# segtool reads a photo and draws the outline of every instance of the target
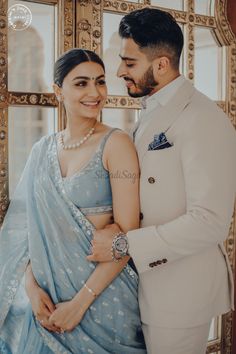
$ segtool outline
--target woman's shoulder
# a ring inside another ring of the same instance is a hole
[[[55,137],[55,133],[51,134],[50,134],[42,136],[42,137],[33,144],[32,149],[32,153],[36,153],[49,146],[53,141]]]
[[[103,125],[104,133],[103,135],[105,136],[109,136],[109,141],[111,144],[115,144],[125,142],[131,142],[132,144],[132,140],[128,133],[120,128],[116,127],[112,127],[107,125]]]
[[[105,146],[104,153],[108,159],[111,154],[112,156],[117,155],[122,158],[125,154],[129,153],[135,150],[135,147],[133,142],[131,138],[127,132],[119,128],[107,127],[106,134],[107,137]]]

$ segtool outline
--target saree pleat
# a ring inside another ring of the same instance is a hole
[[[71,333],[57,334],[48,331],[41,326],[35,318],[22,286],[24,272],[30,258],[33,273],[38,283],[51,297],[54,303],[71,300],[81,288],[95,268],[96,264],[88,262],[85,257],[90,253],[91,239],[94,227],[81,211],[68,197],[65,190],[58,160],[55,135],[42,138],[33,149],[22,178],[8,212],[2,229],[0,241],[0,300],[0,348],[5,346],[10,353],[24,354],[77,353],[86,353],[103,354],[107,353],[126,354],[141,354],[146,352],[142,334],[137,297],[138,281],[137,275],[128,265],[120,274],[102,293],[90,307],[79,325]],[[10,338],[10,333],[17,333]],[[18,312],[18,318],[15,317]]]

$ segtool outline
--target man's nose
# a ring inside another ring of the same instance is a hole
[[[117,72],[117,76],[120,77],[128,76],[127,75],[127,73],[125,69],[125,65],[122,63],[121,63],[118,68]]]

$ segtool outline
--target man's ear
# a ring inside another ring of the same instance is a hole
[[[166,74],[168,71],[170,67],[170,60],[166,56],[162,56],[162,57],[157,58],[153,60],[153,73],[155,78],[157,78]]]

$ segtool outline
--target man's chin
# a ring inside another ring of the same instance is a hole
[[[133,98],[139,98],[145,96],[143,93],[144,92],[132,92],[132,90],[130,89],[128,89],[128,95]]]
[[[142,91],[136,92],[138,91],[134,92],[130,89],[128,87],[128,95],[133,98],[140,98],[148,95],[152,92],[152,88],[147,88]]]

